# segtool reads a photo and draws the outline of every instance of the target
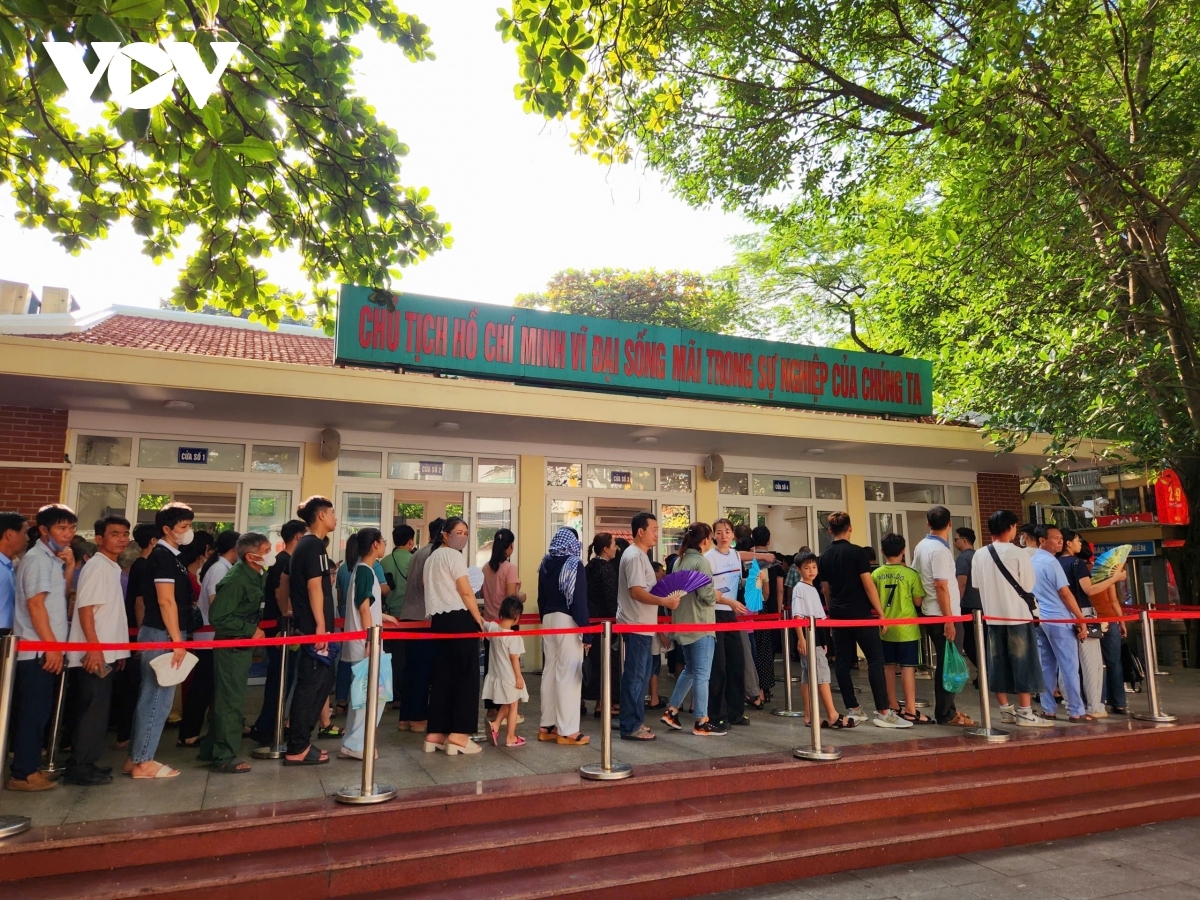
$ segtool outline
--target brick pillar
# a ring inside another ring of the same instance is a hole
[[[67,428],[67,411],[62,410],[0,405],[0,462],[63,463]],[[5,466],[0,468],[0,511],[19,511],[31,520],[39,507],[61,500],[63,470],[59,468],[16,468]]]
[[[981,519],[979,533],[982,544],[989,543],[991,539],[987,529],[987,520],[992,513],[1001,509],[1010,509],[1022,518],[1022,506],[1019,476],[1005,473],[982,473],[977,473],[977,487],[979,514]]]

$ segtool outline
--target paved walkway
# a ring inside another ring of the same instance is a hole
[[[1200,842],[1200,818],[1169,822],[1026,846],[978,852],[915,863],[860,870],[705,896],[704,900],[966,900],[1094,900],[1101,897],[1116,900],[1198,900],[1200,896],[1200,863],[1195,854]]]
[[[66,785],[38,795],[0,791],[0,812],[30,816],[37,825],[51,825],[319,797],[360,782],[361,763],[334,758],[328,765],[286,769],[276,762],[250,760],[254,770],[247,775],[219,775],[195,760],[195,751],[175,749],[176,730],[170,728],[164,733],[157,758],[181,770],[179,778],[157,782],[134,780],[118,775],[113,784],[88,788]],[[537,774],[575,771],[581,764],[599,761],[599,720],[587,715],[582,721],[582,730],[593,738],[591,746],[579,748],[536,742],[540,677],[533,673],[527,677],[531,701],[521,711],[528,721],[518,730],[529,742],[524,748],[485,747],[485,753],[470,757],[423,753],[421,736],[396,732],[396,711],[386,711],[381,725],[376,779],[402,789]],[[684,715],[685,731],[672,732],[658,722],[658,713],[646,713],[659,738],[650,744],[614,740],[614,759],[636,765],[676,760],[727,757],[785,751],[810,740],[802,719],[773,717],[768,710],[750,713],[751,727],[734,727],[726,737],[695,737],[690,732],[690,719]],[[891,730],[864,724],[850,731],[823,731],[825,740],[842,746],[957,735],[961,729],[936,726]],[[1159,680],[1164,708],[1179,714],[1200,714],[1200,669],[1176,669]],[[961,696],[959,708],[979,720],[978,694],[969,685]],[[247,722],[256,718],[261,702],[261,688],[252,688],[247,702]],[[854,674],[860,701],[869,704],[865,667]],[[119,771],[125,753],[110,744],[104,763]],[[918,680],[918,694],[932,704],[932,681]],[[1130,709],[1146,709],[1146,694],[1130,695]],[[658,691],[666,699],[674,682],[664,676]],[[335,757],[338,740],[317,742]],[[783,683],[776,684],[775,703],[783,704]],[[1126,720],[1112,717],[1104,721],[1117,728]],[[242,750],[247,759],[252,746],[246,741]]]

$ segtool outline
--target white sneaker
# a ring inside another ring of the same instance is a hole
[[[1047,728],[1054,727],[1055,723],[1052,719],[1043,718],[1035,714],[1031,708],[1018,708],[1015,714],[1015,724],[1022,727],[1034,727]]]
[[[1014,705],[1010,704],[1008,705],[1002,705],[999,707],[1000,715],[1000,722],[1003,724],[1016,724],[1016,713]]]
[[[852,709],[848,709],[844,716],[847,720],[852,720],[856,725],[865,722],[868,718],[860,707]]]
[[[882,728],[912,728],[914,723],[900,718],[894,710],[889,710],[886,715],[881,715],[877,713],[873,720],[873,724]]]

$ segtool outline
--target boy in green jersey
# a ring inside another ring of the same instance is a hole
[[[899,718],[914,724],[932,724],[932,720],[917,711],[915,705],[916,693],[915,670],[918,663],[918,651],[920,639],[920,627],[914,623],[883,627],[881,635],[883,645],[889,707]],[[916,619],[919,602],[925,597],[920,574],[904,564],[905,539],[900,535],[888,533],[880,543],[886,562],[871,573],[882,605],[884,619]],[[904,709],[899,711],[896,697],[895,676],[899,666],[905,699]]]

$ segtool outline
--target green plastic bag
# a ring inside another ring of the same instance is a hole
[[[947,692],[958,693],[963,690],[969,679],[969,674],[965,661],[953,641],[946,641],[944,653],[943,674],[943,687]]]

